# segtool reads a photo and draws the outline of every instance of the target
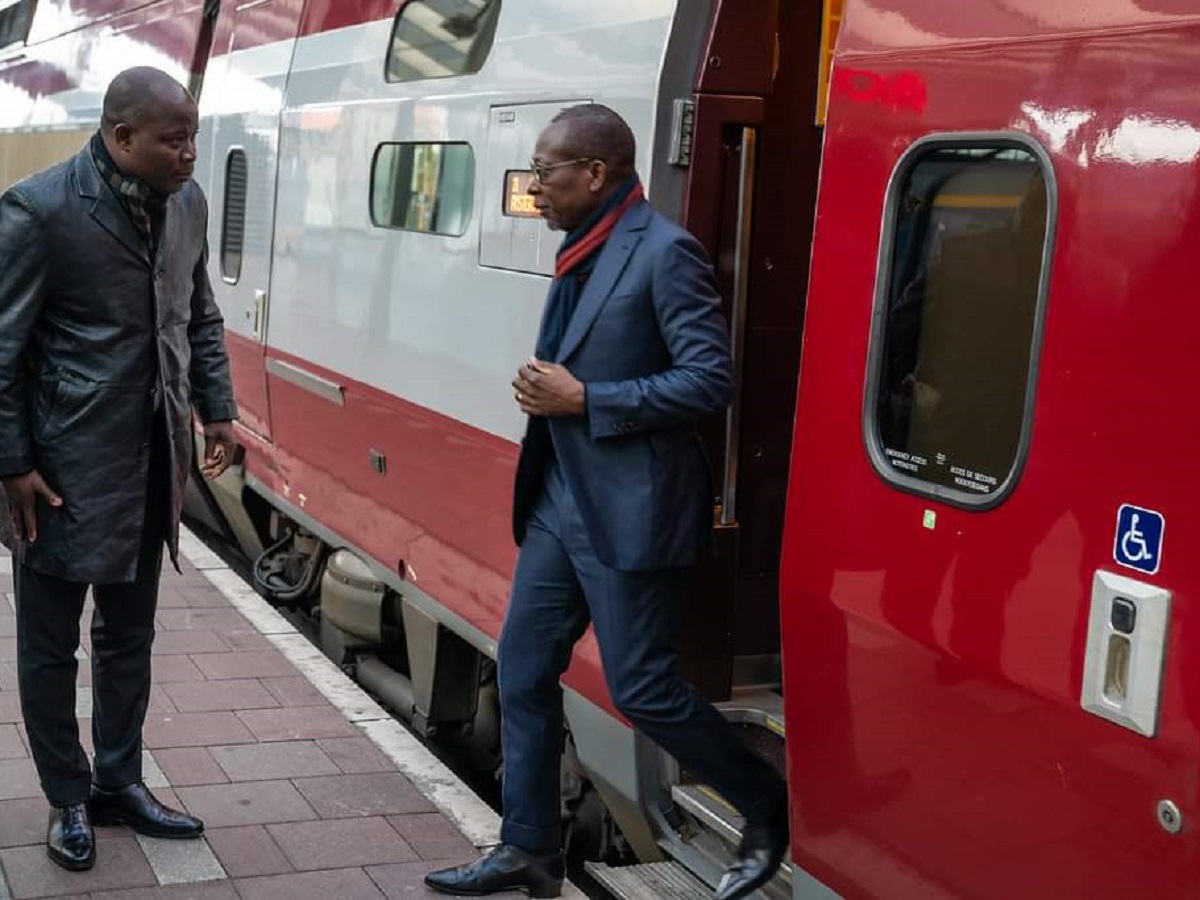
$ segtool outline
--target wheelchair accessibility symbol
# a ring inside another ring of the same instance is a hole
[[[1113,555],[1117,564],[1149,574],[1156,574],[1160,568],[1165,519],[1161,514],[1155,511],[1126,504],[1119,508]]]

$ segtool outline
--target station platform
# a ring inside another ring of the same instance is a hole
[[[17,690],[11,558],[0,548],[0,849],[0,900],[82,896],[95,900],[276,900],[436,897],[421,883],[426,871],[471,860],[498,840],[499,821],[496,813],[189,532],[184,534],[180,575],[165,563],[157,617],[151,702],[144,730],[144,780],[161,799],[204,819],[207,831],[200,841],[169,841],[143,838],[124,828],[97,828],[97,862],[89,872],[69,873],[49,861],[44,846],[48,808],[27,750]],[[89,611],[85,611],[77,699],[83,744],[90,749]],[[564,884],[563,897],[583,897],[575,888]]]

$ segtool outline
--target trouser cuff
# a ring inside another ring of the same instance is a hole
[[[43,790],[50,805],[58,808],[85,803],[88,799],[90,792],[90,773],[79,778],[57,783],[51,785],[43,783]]]
[[[561,839],[559,827],[548,828],[528,826],[505,819],[502,824],[500,837],[502,842],[516,847],[532,855],[541,856],[556,854],[561,851]]]
[[[143,777],[140,755],[138,753],[139,758],[110,769],[97,769],[94,778],[95,785],[103,790],[112,792],[142,781]]]
[[[787,794],[786,783],[780,780],[777,786],[761,794],[754,803],[743,809],[739,810],[748,824],[762,825],[773,824],[775,820],[787,814]]]

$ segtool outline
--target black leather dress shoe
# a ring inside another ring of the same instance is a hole
[[[555,898],[559,897],[564,871],[563,859],[560,853],[549,856],[535,856],[509,844],[501,844],[480,860],[467,865],[432,872],[426,875],[425,884],[436,891],[457,896],[482,896],[509,890],[524,890],[533,898]]]
[[[182,839],[199,837],[205,829],[201,820],[170,808],[158,801],[143,783],[139,782],[110,792],[93,784],[89,804],[91,819],[95,825],[126,825],[138,833],[152,837]]]
[[[778,869],[788,848],[789,834],[787,804],[785,799],[780,806],[765,822],[758,824],[747,824],[734,862],[726,871],[718,885],[713,900],[735,900],[746,896],[768,882]]]
[[[94,836],[86,804],[81,803],[62,807],[52,807],[50,811],[47,838],[47,854],[51,860],[66,869],[74,871],[88,870],[92,867],[95,859]]]

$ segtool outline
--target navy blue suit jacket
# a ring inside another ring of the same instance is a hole
[[[652,210],[643,200],[622,215],[599,257],[562,341],[557,360],[586,386],[586,416],[548,417],[548,428],[529,423],[518,466],[514,507],[514,537],[521,544],[528,516],[542,486],[548,461],[548,439],[583,518],[597,558],[608,567],[628,571],[690,566],[707,542],[712,523],[713,484],[695,423],[703,417],[724,411],[732,395],[732,370],[728,333],[712,268],[704,249],[691,234]]]

